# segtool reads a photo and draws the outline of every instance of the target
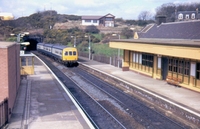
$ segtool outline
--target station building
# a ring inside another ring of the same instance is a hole
[[[122,70],[125,71],[129,70],[137,72],[151,77],[155,79],[166,80],[167,76],[175,77],[182,80],[180,86],[188,88],[193,90],[200,91],[200,30],[200,20],[194,20],[192,21],[187,21],[168,23],[163,23],[159,25],[153,24],[147,25],[142,31],[134,33],[134,39],[111,40],[109,44],[111,48],[123,49],[124,54],[123,55],[123,63]]]
[[[11,115],[12,110],[14,106],[15,101],[20,84],[20,45],[16,43],[12,42],[7,42],[1,41],[0,44],[0,119],[2,120],[6,120],[5,116],[6,117],[9,117],[6,119],[9,119]],[[5,100],[3,99],[7,99],[8,100],[7,107],[4,107],[4,105],[2,102]],[[2,121],[0,121],[0,126],[1,128]]]

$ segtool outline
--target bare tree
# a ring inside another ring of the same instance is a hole
[[[160,16],[166,16],[167,20],[166,18],[167,22],[174,22],[175,20],[175,16],[174,15],[176,7],[176,5],[172,3],[167,3],[162,5],[156,9],[156,16],[162,15]]]
[[[149,20],[151,17],[151,13],[148,11],[143,11],[138,15],[138,19],[144,21]]]

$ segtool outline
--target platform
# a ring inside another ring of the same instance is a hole
[[[122,71],[122,69],[117,67],[115,67],[109,64],[106,64],[91,60],[88,60],[88,58],[80,57],[79,58],[79,62],[85,64],[89,66],[87,67],[93,68],[99,70],[116,77],[127,82],[145,89],[146,90],[158,95],[162,96],[162,97],[167,99],[194,113],[198,116],[200,117],[200,92],[195,91],[187,89],[182,87],[178,87],[173,85],[168,84],[165,80],[160,80],[154,79],[150,77],[145,76],[139,73],[132,71]]]
[[[27,129],[25,128],[34,129],[84,129],[93,128],[93,127],[83,112],[80,111],[76,104],[74,104],[70,97],[66,92],[66,91],[56,79],[52,73],[45,67],[46,66],[35,57],[34,68],[34,75],[28,75],[22,76],[20,88],[18,92],[17,98],[15,104],[11,117],[11,119],[6,128],[9,129]]]
[[[67,129],[75,129],[73,128],[84,129],[93,128],[89,122],[83,117],[79,111],[75,106],[68,95],[67,96],[65,92],[53,75],[39,60],[35,59],[35,74],[33,75],[23,76],[15,107],[14,108],[11,120],[7,128],[9,129],[25,127],[26,129],[27,125],[29,129],[45,128],[50,129]],[[89,58],[79,57],[79,62],[89,66],[88,67],[94,68],[128,82],[134,85],[136,85],[147,90],[151,92],[159,95],[175,103],[200,116],[200,93],[180,87],[175,86],[167,84],[167,82],[162,80],[157,80],[140,74],[132,71],[122,71],[122,68],[115,67],[109,64],[106,64],[91,60],[87,60]]]

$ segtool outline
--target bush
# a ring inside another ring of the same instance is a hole
[[[98,30],[96,26],[92,25],[91,26],[87,26],[85,29],[86,34],[87,33],[91,33],[96,34],[100,32],[99,28]]]

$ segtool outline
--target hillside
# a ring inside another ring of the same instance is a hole
[[[33,14],[27,17],[21,17],[15,20],[9,21],[1,21],[0,19],[0,40],[10,40],[10,34],[18,34],[22,32],[29,32],[31,36],[32,35],[40,35],[44,37],[45,41],[50,41],[54,40],[52,38],[57,38],[53,36],[52,35],[56,35],[61,32],[66,34],[64,35],[68,35],[67,41],[69,42],[71,41],[69,36],[72,35],[85,35],[80,33],[84,32],[95,33],[100,33],[106,35],[110,33],[116,33],[120,34],[123,30],[125,28],[133,29],[137,30],[141,28],[136,25],[130,24],[130,22],[128,23],[122,19],[118,20],[116,20],[116,27],[92,27],[82,26],[81,23],[81,16],[60,14],[57,14],[57,12],[53,10],[48,10],[50,11],[38,12]],[[102,40],[100,39],[96,39],[95,41]],[[49,39],[49,34],[50,36],[51,34],[51,39]],[[74,28],[78,28],[78,30],[76,29]],[[65,31],[68,30],[68,32]],[[63,37],[58,37],[61,38]]]

